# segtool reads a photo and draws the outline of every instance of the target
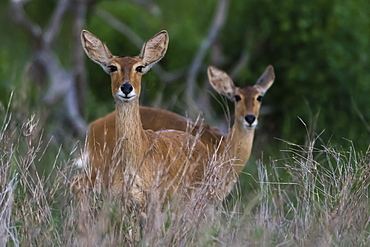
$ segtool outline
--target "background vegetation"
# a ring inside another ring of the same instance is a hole
[[[273,244],[302,245],[317,241],[337,245],[346,237],[351,243],[366,246],[369,230],[368,179],[369,166],[368,153],[370,137],[370,110],[368,106],[370,90],[370,15],[370,2],[363,0],[341,1],[292,1],[250,0],[246,1],[208,0],[173,1],[169,0],[155,1],[144,0],[110,1],[31,0],[29,1],[0,1],[0,23],[2,27],[0,38],[0,100],[2,180],[0,187],[3,197],[17,184],[20,188],[15,195],[14,212],[9,211],[8,232],[13,234],[13,245],[23,241],[40,241],[38,232],[29,232],[25,226],[39,225],[38,231],[59,234],[61,228],[70,230],[68,237],[73,238],[73,225],[63,217],[72,210],[64,197],[70,193],[62,184],[68,184],[68,174],[73,172],[71,165],[79,141],[83,141],[85,124],[114,110],[108,75],[82,53],[78,35],[83,27],[104,40],[115,55],[137,55],[143,41],[163,29],[168,30],[170,37],[169,49],[164,59],[151,72],[146,75],[141,100],[144,105],[160,107],[195,118],[201,110],[210,125],[226,130],[228,123],[223,110],[209,87],[206,76],[206,67],[211,64],[223,69],[231,75],[238,86],[252,85],[269,63],[275,67],[276,79],[264,100],[252,158],[240,179],[241,200],[231,204],[242,211],[242,216],[234,218],[232,209],[224,216],[233,227],[229,233],[218,224],[208,232],[216,234],[205,237],[203,245],[208,241],[227,244],[235,241],[238,231],[251,233],[244,236],[252,244]],[[40,196],[50,196],[45,200],[30,200],[26,193],[40,191]],[[40,213],[40,218],[27,218],[23,205]],[[37,176],[34,186],[27,185],[30,176]],[[27,23],[34,24],[33,29],[22,22],[22,12]],[[194,233],[190,241],[202,239]],[[55,13],[64,3],[65,10]],[[70,244],[61,240],[54,245]],[[0,209],[6,208],[2,199]]]
[[[206,67],[210,64],[216,65],[232,75],[237,85],[252,85],[268,64],[273,64],[276,72],[276,83],[268,93],[264,103],[266,115],[261,118],[259,134],[263,135],[264,144],[277,150],[281,143],[274,141],[274,137],[295,141],[302,143],[305,137],[299,117],[306,121],[317,115],[317,132],[324,130],[324,141],[339,145],[349,145],[344,139],[353,141],[358,149],[366,151],[369,143],[369,126],[370,110],[366,105],[370,88],[369,81],[369,55],[370,19],[367,13],[370,4],[363,0],[346,2],[330,1],[314,1],[308,2],[291,0],[275,3],[268,0],[258,1],[196,1],[176,2],[164,0],[157,3],[148,1],[87,1],[84,28],[90,30],[104,40],[116,55],[136,55],[142,43],[123,31],[125,27],[142,40],[146,40],[159,30],[166,29],[170,35],[170,45],[168,53],[160,64],[166,73],[175,77],[168,79],[153,72],[143,78],[146,82],[141,104],[164,108],[194,117],[200,112],[189,107],[188,98],[185,94],[189,86],[187,74],[202,42],[206,39],[219,3],[226,2],[224,21],[201,62],[199,72],[192,83],[195,89],[191,96],[210,124],[226,129],[220,122],[225,120],[222,108],[212,98],[206,76]],[[3,26],[0,55],[3,62],[0,73],[0,99],[3,105],[7,105],[10,93],[24,94],[31,105],[43,104],[42,99],[49,86],[46,79],[25,74],[25,69],[32,59],[38,46],[26,30],[13,22],[15,14],[8,1],[3,1],[1,19]],[[82,98],[80,112],[87,123],[113,110],[107,75],[92,62],[87,60],[78,42],[78,53],[82,54],[87,66],[84,72],[89,78],[78,98]],[[67,10],[58,28],[55,40],[50,46],[65,70],[74,70],[76,65],[73,61],[74,47],[71,31],[75,22],[72,9]],[[37,0],[33,0],[24,5],[27,16],[43,30],[47,29],[59,1],[50,1],[46,4]],[[58,110],[58,100],[49,105]],[[52,120],[48,124],[61,124]]]

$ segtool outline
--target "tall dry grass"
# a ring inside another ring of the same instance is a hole
[[[228,198],[221,203],[210,204],[203,195],[202,188],[187,202],[174,198],[162,207],[158,201],[159,195],[152,191],[145,215],[133,212],[122,204],[122,198],[116,198],[106,192],[92,191],[89,195],[88,207],[82,210],[69,190],[70,180],[77,171],[72,165],[71,147],[62,147],[45,135],[36,116],[32,115],[23,121],[15,118],[7,109],[3,107],[0,138],[0,246],[370,246],[369,180],[370,166],[370,152],[360,153],[353,146],[344,150],[321,144],[320,137],[309,133],[307,143],[303,145],[285,142],[286,149],[281,151],[279,157],[272,157],[267,161],[259,161],[248,166],[258,166],[258,176],[253,178],[242,174],[241,179],[254,179],[257,185],[256,189],[248,193],[239,193],[244,190],[238,183]],[[85,222],[84,229],[80,229],[78,224],[81,219]],[[39,169],[47,165],[50,169]]]

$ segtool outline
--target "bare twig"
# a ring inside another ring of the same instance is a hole
[[[36,44],[41,45],[42,35],[42,31],[40,27],[36,24],[30,21],[26,16],[24,11],[23,6],[26,1],[27,0],[11,0],[10,5],[10,10],[12,14],[12,17],[16,23],[26,31],[32,38],[32,39],[36,41]]]
[[[251,34],[247,32],[245,33],[244,40],[244,47],[242,47],[242,53],[237,61],[233,64],[232,68],[233,68],[231,72],[230,73],[230,77],[233,79],[235,79],[243,69],[249,61],[250,54],[249,51],[249,46],[251,38]]]
[[[49,46],[52,44],[55,39],[55,38],[59,31],[63,17],[70,6],[71,2],[70,0],[60,0],[52,16],[48,26],[44,32],[44,36],[43,34],[45,45]]]
[[[77,102],[79,112],[83,115],[84,109],[84,105],[87,93],[88,84],[87,80],[85,63],[84,54],[81,48],[80,39],[80,34],[85,25],[86,16],[88,5],[91,1],[89,0],[81,0],[76,1],[74,9],[73,7],[74,15],[74,24],[72,27],[72,45],[73,54],[72,58],[74,78],[74,86],[76,89],[76,96]]]
[[[13,12],[14,20],[29,34],[36,44],[35,54],[32,62],[42,67],[41,71],[46,71],[50,80],[50,86],[43,99],[46,104],[50,106],[61,100],[63,100],[66,116],[73,130],[77,135],[82,136],[85,132],[86,126],[85,122],[81,116],[79,110],[75,85],[75,81],[71,73],[64,69],[59,62],[58,58],[52,50],[51,46],[56,36],[59,32],[63,17],[71,5],[71,0],[61,0],[59,1],[49,24],[43,33],[40,26],[32,22],[26,15],[24,8],[25,0],[12,0],[10,7]]]
[[[144,42],[144,40],[137,35],[134,31],[122,22],[113,16],[109,13],[101,9],[97,8],[96,9],[96,15],[100,18],[105,21],[115,29],[124,35],[139,49],[141,49]],[[161,81],[166,83],[170,83],[182,77],[186,74],[186,69],[180,69],[173,72],[168,72],[163,69],[160,65],[161,64],[155,64],[157,65],[151,69],[159,76],[159,77]]]
[[[132,2],[140,5],[147,9],[149,12],[156,16],[159,16],[161,13],[161,9],[151,0],[129,0]]]
[[[113,16],[109,13],[99,8],[96,8],[95,11],[96,15],[100,18],[108,23],[114,28],[118,31],[126,36],[137,48],[141,49],[144,42],[144,40],[139,37],[134,31],[122,22]]]
[[[231,72],[230,73],[230,77],[233,79],[235,79],[240,73],[246,65],[248,63],[249,59],[249,52],[246,50],[244,50],[238,60],[232,67],[233,68]]]
[[[198,114],[198,108],[194,100],[194,94],[196,79],[198,73],[200,69],[205,55],[214,41],[215,41],[221,29],[225,22],[227,15],[229,0],[219,0],[218,4],[213,21],[209,29],[207,37],[203,41],[200,46],[191,64],[186,82],[187,87],[186,88],[186,93],[188,108],[190,115]]]

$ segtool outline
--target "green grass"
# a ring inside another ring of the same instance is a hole
[[[257,166],[257,176],[241,174],[242,179],[250,180],[255,185],[247,188],[238,182],[231,195],[222,203],[212,204],[205,202],[201,190],[187,203],[174,199],[163,208],[159,207],[154,193],[150,202],[146,215],[132,213],[117,199],[106,193],[90,193],[89,206],[86,210],[81,210],[70,191],[70,180],[77,171],[72,165],[74,145],[65,148],[52,138],[47,136],[33,114],[24,120],[15,113],[11,113],[4,108],[1,113],[3,121],[0,126],[0,246],[370,246],[369,182],[370,178],[370,152],[358,153],[352,145],[347,150],[321,144],[320,135],[308,134],[306,145],[300,145],[284,141],[286,148],[267,160],[258,160],[250,166]]]

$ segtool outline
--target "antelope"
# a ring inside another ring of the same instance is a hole
[[[146,194],[152,187],[162,189],[167,196],[177,192],[187,196],[195,186],[199,186],[204,174],[204,168],[208,161],[208,154],[206,146],[194,137],[185,132],[176,130],[155,132],[143,129],[139,111],[139,100],[141,88],[141,78],[153,65],[163,58],[167,50],[168,44],[168,36],[167,31],[161,31],[148,40],[144,45],[139,55],[134,57],[127,56],[121,57],[112,55],[108,48],[102,41],[87,30],[83,30],[80,35],[83,48],[88,57],[102,67],[111,76],[111,91],[116,104],[115,121],[115,141],[112,133],[105,135],[107,143],[115,143],[114,151],[110,153],[111,157],[105,157],[110,165],[108,173],[105,167],[101,167],[101,163],[92,162],[92,171],[99,171],[106,174],[102,177],[104,183],[111,190],[114,195],[119,195],[127,185],[130,199],[135,206],[143,207],[146,203]],[[76,194],[84,186],[91,186],[88,176],[83,179],[78,178],[73,189]],[[109,131],[113,121],[105,124]],[[156,184],[159,173],[161,180]]]
[[[99,173],[103,174],[104,180],[108,179],[111,162],[105,158],[108,157],[112,157],[116,141],[116,110],[90,123],[86,138],[86,149],[82,155],[75,161],[75,165],[81,168],[85,167],[89,164],[98,169],[92,169],[89,181],[91,182],[90,186],[92,187],[98,174]],[[191,120],[180,115],[166,110],[143,106],[139,106],[139,110],[143,128],[155,131],[172,130],[189,131],[193,136],[200,135],[201,142],[206,142],[219,140],[221,135],[218,129],[208,127],[210,126],[202,123],[198,124],[194,124]]]
[[[205,125],[205,130],[201,136],[201,141],[207,146],[210,155],[216,154],[219,162],[222,159],[229,162],[222,166],[218,166],[218,188],[216,193],[218,198],[222,199],[229,193],[250,157],[253,144],[255,129],[258,123],[258,118],[262,100],[264,95],[274,82],[275,76],[273,66],[267,67],[254,86],[240,88],[235,86],[232,80],[227,73],[210,65],[207,72],[211,86],[218,92],[228,97],[230,100],[235,102],[234,124],[228,134],[224,136],[215,128],[210,129],[208,125]],[[112,151],[114,147],[115,137],[115,111],[106,116],[91,123],[87,141],[90,157],[90,161],[100,164],[109,163],[103,161],[104,147],[109,152],[108,157],[112,157]],[[176,129],[186,131],[188,124],[195,128],[189,120],[177,114],[163,110],[140,106],[140,113],[144,129],[152,129],[156,131],[163,129]],[[104,174],[108,177],[109,166],[106,166]],[[92,179],[95,179],[96,174],[93,169]]]
[[[218,178],[222,184],[219,188],[217,195],[222,198],[229,194],[239,175],[243,169],[250,157],[254,139],[255,129],[258,123],[258,118],[262,100],[266,92],[274,82],[275,76],[273,66],[269,65],[257,81],[255,85],[242,88],[235,86],[232,80],[227,73],[210,65],[207,71],[209,81],[212,87],[219,93],[226,96],[230,100],[235,102],[234,117],[234,123],[229,133],[217,142],[205,142],[205,145],[212,146],[211,150],[215,152],[219,156],[224,158],[222,159],[230,162],[219,168],[221,174]]]

